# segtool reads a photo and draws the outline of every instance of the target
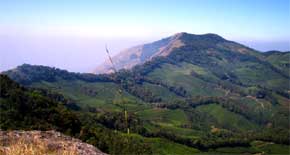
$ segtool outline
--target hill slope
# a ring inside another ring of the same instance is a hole
[[[182,33],[176,36],[183,46],[171,46],[172,42],[164,40],[159,43],[148,44],[151,48],[142,65],[138,65],[129,70],[120,70],[117,74],[106,75],[78,74],[42,66],[23,65],[9,71],[5,72],[9,77],[29,87],[47,89],[64,95],[84,110],[94,113],[103,113],[113,115],[120,113],[124,108],[128,110],[130,116],[137,119],[135,125],[133,120],[128,124],[134,133],[148,137],[161,137],[180,144],[206,151],[211,149],[225,151],[229,146],[234,148],[233,152],[238,151],[243,154],[249,149],[254,153],[262,150],[255,145],[267,141],[276,143],[282,147],[289,144],[289,85],[289,67],[286,62],[287,54],[280,56],[262,53],[237,43],[225,39],[215,34],[197,35]],[[173,47],[165,55],[154,56],[156,50],[166,46]],[[122,131],[124,127],[123,125],[106,125],[110,128]],[[121,122],[122,117],[113,117],[109,119]]]
[[[122,51],[111,59],[114,61],[116,69],[118,70],[123,69],[130,69],[136,65],[141,64],[142,64],[147,61],[150,61],[152,58],[160,56],[165,56],[169,55],[173,48],[179,47],[183,46],[183,44],[179,38],[184,33],[180,33],[173,36],[165,38],[161,40],[152,43],[141,45],[126,49],[126,50]],[[103,64],[99,65],[94,71],[94,73],[109,73],[113,72],[111,64],[109,60],[106,60]]]
[[[105,127],[103,124],[110,125],[114,124],[104,115],[98,116],[84,112],[71,110],[71,106],[67,105],[66,100],[62,95],[49,92],[44,90],[36,89],[31,89],[21,86],[4,75],[0,74],[0,84],[1,88],[0,95],[0,130],[1,138],[2,140],[2,134],[8,133],[5,130],[51,130],[56,130],[71,136],[78,138],[99,148],[103,151],[112,154],[118,154],[116,153],[126,154],[130,153],[137,154],[147,154],[153,151],[151,149],[147,144],[141,143],[143,137],[137,137],[129,136]],[[34,147],[26,144],[26,147]],[[13,139],[8,138],[8,142]],[[18,146],[18,141],[14,144]],[[42,150],[46,148],[38,148]],[[19,145],[22,145],[22,140]],[[1,143],[2,145],[7,143]],[[25,132],[26,134],[30,132]]]
[[[150,43],[133,47],[120,52],[120,53],[112,58],[117,69],[117,70],[124,69],[130,69],[139,64],[142,64],[146,62],[151,60],[156,57],[165,57],[169,55],[174,51],[181,48],[188,47],[189,45],[194,46],[199,49],[204,48],[202,49],[207,49],[210,51],[204,51],[210,56],[218,56],[216,53],[217,49],[230,51],[234,51],[241,54],[248,54],[256,56],[262,59],[262,54],[254,50],[247,47],[231,41],[229,41],[215,34],[210,34],[198,35],[190,34],[183,32],[166,38]],[[109,60],[107,60],[102,64],[95,69],[95,73],[108,73],[112,72],[112,66]]]

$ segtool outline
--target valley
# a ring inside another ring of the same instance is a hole
[[[289,154],[289,109],[290,97],[289,90],[290,72],[289,52],[272,51],[263,53],[232,41],[227,40],[215,34],[196,35],[187,33],[179,33],[170,37],[148,44],[133,48],[122,57],[122,53],[113,59],[117,59],[118,73],[111,73],[109,66],[103,71],[110,74],[75,73],[60,69],[37,65],[25,64],[1,73],[1,119],[1,129],[38,129],[43,130],[54,129],[80,139],[97,147],[102,151],[109,154],[131,153],[136,154],[217,154],[240,154],[244,153]],[[43,113],[47,114],[48,107],[57,119],[41,118]],[[25,120],[17,122],[18,116],[10,115],[15,112],[22,113]],[[23,98],[31,104],[23,105],[29,109],[25,111],[16,104],[22,105]],[[36,112],[28,107],[37,105],[40,111]],[[123,110],[128,111],[127,125],[124,115]],[[33,118],[35,113],[40,116],[38,121]],[[46,122],[46,125],[34,125],[41,122]],[[127,126],[130,130],[130,134],[125,133]],[[22,92],[24,97],[19,96],[18,92]],[[128,57],[132,59],[132,63],[127,61]],[[8,104],[14,108],[12,112]],[[43,102],[44,106],[36,102]],[[64,125],[58,123],[63,120]],[[120,62],[126,62],[126,66]]]

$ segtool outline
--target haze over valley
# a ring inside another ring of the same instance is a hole
[[[143,155],[240,154],[290,154],[290,89],[289,6],[289,1],[285,0],[272,1],[210,0],[179,1],[175,0],[141,1],[55,1],[51,1],[12,1],[0,2],[0,71],[0,154],[8,155],[23,154],[43,154],[102,155],[106,154],[119,155]]]
[[[125,0],[125,2],[93,2],[89,0],[82,3],[74,0],[70,1],[65,0],[49,2],[50,1],[36,2],[33,0],[23,1],[17,0],[0,2],[0,52],[1,56],[0,71],[3,71],[14,68],[25,63],[30,64],[38,64],[65,69],[74,72],[93,72],[95,67],[103,63],[107,58],[105,47],[106,43],[113,57],[125,49],[135,46],[148,43],[168,37],[181,32],[185,32],[198,35],[210,33],[215,33],[225,38],[263,52],[272,50],[285,51],[290,51],[290,46],[289,39],[290,33],[288,30],[290,26],[289,8],[289,4],[288,0],[269,1],[265,2],[259,0],[242,2],[244,1],[233,2],[226,0],[219,2],[212,0],[179,1],[175,0],[165,0],[136,2],[132,0]]]

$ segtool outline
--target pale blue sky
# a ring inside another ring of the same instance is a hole
[[[142,0],[44,0],[0,0],[0,52],[1,56],[0,71],[12,68],[23,63],[39,64],[59,67],[73,71],[88,72],[105,59],[104,44],[107,43],[114,54],[127,47],[146,42],[152,41],[169,36],[178,32],[187,32],[196,34],[211,33],[219,34],[227,39],[237,41],[262,51],[274,49],[281,50],[289,50],[290,24],[289,0]]]

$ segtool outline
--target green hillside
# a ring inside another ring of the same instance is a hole
[[[150,143],[152,154],[191,154],[200,151],[206,153],[257,153],[261,152],[274,153],[281,148],[281,153],[285,153],[285,148],[289,148],[289,109],[290,98],[289,77],[289,66],[287,60],[288,54],[274,52],[270,53],[262,53],[242,45],[225,39],[215,34],[197,35],[183,33],[176,39],[182,42],[182,46],[171,49],[169,55],[162,57],[155,57],[141,65],[137,65],[131,70],[121,70],[115,74],[102,74],[98,75],[90,74],[71,73],[63,70],[43,66],[23,65],[3,73],[7,75],[12,79],[29,88],[47,90],[53,93],[62,94],[66,99],[80,107],[77,113],[84,113],[95,116],[96,121],[110,130],[115,130],[119,132],[125,132],[126,127],[123,114],[124,109],[128,110],[129,116],[129,127],[131,131],[131,136],[136,137],[145,144]]]
[[[56,94],[52,98],[52,94],[48,95],[44,95],[42,91],[29,89],[23,87],[11,80],[6,76],[1,74],[0,77],[1,88],[0,105],[0,130],[57,130],[69,135],[79,138],[98,147],[103,151],[112,154],[129,154],[177,154],[200,152],[197,149],[191,148],[160,138],[147,138],[137,135],[129,135],[114,131],[104,126],[105,118],[101,117],[97,117],[93,115],[78,111],[73,111],[66,107],[65,100]],[[169,146],[173,149],[168,150]]]
[[[289,71],[290,65],[289,63],[290,53],[289,51],[285,52],[275,51],[269,51],[265,53],[262,53],[265,55],[265,59],[276,67],[285,72],[289,74],[288,75],[290,74]]]

